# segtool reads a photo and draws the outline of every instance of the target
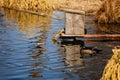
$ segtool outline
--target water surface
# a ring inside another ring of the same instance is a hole
[[[56,44],[52,41],[52,37],[54,34],[65,26],[65,19],[64,12],[54,11],[56,12],[51,13],[50,12],[48,17],[44,17],[16,11],[12,10],[4,9],[6,10],[0,11],[4,13],[4,14],[5,15],[0,17],[0,65],[0,80],[97,80],[101,77],[102,71],[108,59],[111,57],[112,53],[112,48],[117,45],[120,45],[119,41],[104,41],[99,40],[95,41],[88,40],[80,41],[72,43],[73,42],[62,44]],[[101,53],[91,57],[89,54],[85,54],[83,59],[82,57],[81,59],[80,49],[80,45],[84,42],[85,46],[89,46],[98,47],[98,48],[103,50]],[[86,17],[86,26],[88,33],[97,33],[102,32],[94,23],[89,21],[90,17]],[[43,44],[38,47],[37,44],[39,43]]]

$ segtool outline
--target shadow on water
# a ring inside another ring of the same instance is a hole
[[[111,25],[107,24],[96,24],[97,27],[99,31],[102,31],[97,33],[101,33],[102,32],[108,34],[106,33],[111,34],[120,34],[120,30],[119,26],[120,26],[119,24],[109,24]]]
[[[120,34],[120,30],[119,26],[120,26],[119,24],[99,24],[95,22],[94,23],[95,19],[91,16],[86,16],[85,19],[85,25],[87,29],[87,33],[92,34]]]
[[[61,19],[50,18],[51,16],[55,14],[60,17],[63,17],[64,13],[63,12],[55,11],[48,14],[49,15],[48,17],[44,17],[21,12],[14,11],[14,10],[5,9],[3,10],[4,16],[0,16],[0,69],[0,80],[97,80],[101,77],[102,71],[107,61],[111,56],[112,51],[111,50],[114,46],[119,45],[120,45],[119,41],[112,41],[106,42],[102,41],[102,42],[97,40],[95,41],[86,40],[82,41],[81,40],[71,41],[63,41],[58,44],[54,44],[51,39],[54,34],[64,27],[65,23],[65,21],[60,18]],[[81,54],[81,49],[83,46],[92,47],[97,47],[97,48],[102,50],[101,54],[96,54],[98,55],[91,56],[88,54]],[[94,23],[87,21],[90,23],[86,23],[86,26],[88,33],[97,33],[99,28]]]

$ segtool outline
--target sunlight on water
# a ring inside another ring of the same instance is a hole
[[[28,13],[20,12],[13,10],[6,9],[4,10],[5,16],[8,20],[7,19],[8,25],[13,26],[17,26],[17,29],[26,34],[27,34],[27,36],[31,37],[35,35],[36,35],[37,32],[45,30],[43,31],[47,31],[46,30],[45,28],[49,26],[51,24],[51,20],[50,17],[52,12],[50,12],[46,15],[49,15],[46,17],[34,15]],[[42,30],[41,28],[42,26]]]

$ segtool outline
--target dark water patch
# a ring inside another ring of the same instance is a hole
[[[94,22],[94,17],[92,16],[86,16],[85,19],[85,23],[86,29],[88,34],[120,34],[120,30],[119,26],[120,26],[119,24],[99,24]]]

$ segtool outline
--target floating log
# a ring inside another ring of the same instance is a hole
[[[75,38],[73,37],[84,38],[120,38],[120,34],[90,34],[78,35],[67,35],[63,33],[61,33],[61,37],[66,38],[72,37]]]
[[[55,34],[52,38],[52,40],[56,40],[58,37],[65,38],[119,38],[120,40],[120,34],[91,34],[77,35],[69,35],[65,34],[65,33],[64,29],[61,29],[60,31]]]
[[[115,47],[115,49],[113,49],[113,53],[114,53],[112,57],[108,62],[108,63],[105,68],[101,79],[99,80],[120,80],[120,45],[119,47]]]
[[[52,40],[56,40],[60,35],[61,34],[64,32],[64,29],[62,29],[56,33],[52,38]]]
[[[13,8],[3,7],[4,8],[14,10],[22,12],[29,13],[35,15],[46,17],[47,15],[43,13],[40,13],[32,11],[27,10],[17,9]]]

